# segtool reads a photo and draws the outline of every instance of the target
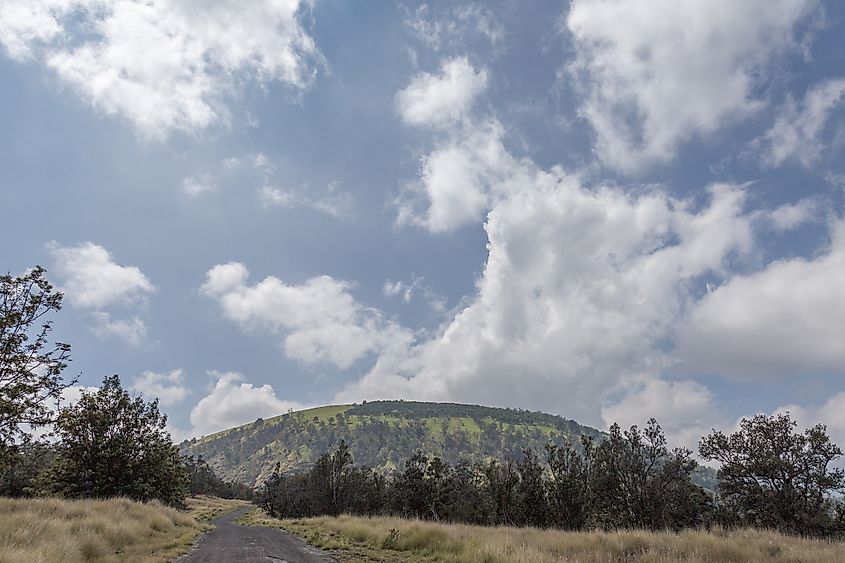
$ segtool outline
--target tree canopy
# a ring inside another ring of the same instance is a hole
[[[54,490],[64,496],[105,498],[119,496],[145,501],[157,499],[170,504],[180,504],[187,492],[188,474],[166,428],[166,416],[159,412],[157,399],[147,403],[141,397],[133,398],[123,389],[117,374],[105,378],[101,387],[95,392],[84,392],[76,404],[62,409],[56,422],[56,431],[61,439],[52,471]]]
[[[27,428],[43,426],[52,423],[64,389],[73,384],[76,380],[64,381],[61,375],[70,360],[70,345],[62,342],[49,343],[49,335],[52,329],[50,314],[61,309],[63,294],[55,290],[45,277],[45,270],[39,265],[22,276],[0,275],[0,468],[10,463],[17,445],[28,440]]]
[[[739,430],[730,434],[714,431],[700,441],[699,452],[703,459],[721,462],[718,474],[722,511],[731,520],[738,524],[778,529],[782,531],[807,535],[829,535],[838,525],[831,493],[842,491],[845,486],[845,471],[831,466],[842,454],[842,450],[830,440],[825,427],[820,424],[801,432],[796,431],[797,424],[787,412],[771,416],[759,415],[741,420]]]

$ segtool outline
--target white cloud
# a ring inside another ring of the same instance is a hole
[[[825,150],[825,143],[821,137],[827,125],[831,114],[845,99],[845,79],[827,81],[808,90],[801,105],[790,99],[780,110],[773,126],[756,142],[764,149],[763,162],[770,166],[779,166],[790,160],[794,160],[806,167],[812,166]]]
[[[748,115],[760,108],[764,101],[756,97],[755,88],[767,65],[774,56],[793,45],[793,27],[818,4],[815,0],[753,0],[715,4],[708,0],[677,1],[673,0],[574,0],[565,23],[574,40],[575,58],[568,68],[584,98],[581,113],[595,130],[597,153],[605,163],[621,171],[637,171],[649,163],[666,161],[673,157],[679,144],[695,136],[706,136],[724,125]]]
[[[0,7],[0,42],[9,56],[17,60],[39,59],[55,71],[62,81],[77,91],[86,101],[106,114],[126,117],[144,136],[162,137],[174,130],[194,132],[227,118],[226,101],[246,79],[262,83],[277,80],[301,90],[313,80],[313,62],[320,58],[313,41],[301,26],[299,13],[309,5],[297,0],[261,0],[245,4],[234,0],[197,1],[139,0],[6,0]]]
[[[652,379],[634,386],[625,397],[618,402],[603,407],[601,412],[607,427],[616,421],[624,429],[636,425],[642,428],[650,418],[655,417],[663,429],[670,443],[675,446],[684,446],[695,452],[699,440],[713,428],[722,426],[723,420],[718,411],[713,393],[701,384],[691,381],[669,381],[657,379]]]
[[[354,205],[354,198],[350,193],[339,191],[337,183],[332,183],[322,192],[310,190],[305,187],[294,189],[285,189],[273,186],[264,186],[258,190],[259,198],[265,209],[275,207],[287,209],[298,208],[311,208],[336,218],[342,218],[351,216]]]
[[[272,275],[251,286],[247,284],[248,270],[241,263],[230,263],[216,266],[207,272],[206,281],[200,291],[219,301],[226,317],[247,329],[283,334],[283,350],[288,357],[306,364],[328,361],[341,369],[347,369],[356,361],[370,353],[382,350],[388,341],[396,338],[410,339],[412,335],[385,319],[376,311],[363,307],[348,291],[351,287],[350,283],[327,276],[311,278],[301,285],[289,285]]]
[[[214,187],[212,183],[209,175],[205,174],[204,175],[190,176],[183,179],[180,186],[183,193],[191,197],[196,197],[205,193],[213,191]]]
[[[47,246],[55,262],[57,275],[62,279],[62,289],[73,306],[80,309],[99,309],[118,304],[130,304],[143,300],[144,296],[156,290],[148,278],[136,266],[122,266],[116,263],[109,252],[102,246],[89,242],[67,247],[52,242]]]
[[[265,186],[259,189],[259,197],[262,203],[266,207],[276,207],[289,208],[294,207],[297,203],[297,197],[292,191],[288,191],[280,188],[269,186]]]
[[[386,280],[386,281],[383,287],[383,294],[388,297],[395,297],[400,296],[405,303],[410,303],[418,284],[422,282],[422,278],[416,278],[410,283],[399,281]]]
[[[524,175],[530,173],[510,155],[503,143],[504,129],[496,119],[491,119],[476,123],[469,123],[452,131],[448,138],[439,142],[435,148],[421,159],[419,179],[406,185],[405,190],[396,202],[398,209],[397,223],[421,225],[432,232],[450,231],[465,225],[479,223],[497,200],[513,189],[518,189],[524,181]]]
[[[151,400],[158,397],[161,406],[171,406],[180,403],[186,398],[189,393],[189,389],[185,386],[183,369],[176,369],[166,373],[159,373],[151,371],[145,371],[139,376],[134,379],[130,389],[134,392],[143,394],[146,400]]]
[[[66,247],[54,242],[48,243],[48,249],[55,263],[55,270],[61,281],[61,290],[74,308],[90,311],[93,324],[90,329],[100,339],[116,338],[136,347],[147,337],[147,327],[143,319],[136,315],[123,319],[116,319],[107,309],[115,307],[127,307],[144,305],[148,295],[156,291],[155,286],[139,268],[134,266],[123,266],[116,263],[107,249],[91,242]]]
[[[221,373],[213,371],[208,374],[217,380],[211,392],[199,401],[191,411],[190,420],[193,427],[192,435],[196,436],[205,435],[253,421],[260,417],[270,417],[283,414],[290,409],[298,410],[304,407],[296,402],[280,400],[276,395],[272,386],[268,385],[257,387],[245,382],[242,374],[231,372]]]
[[[560,170],[528,172],[528,165],[522,163],[521,186],[513,185],[491,209],[486,224],[489,254],[475,297],[434,338],[418,345],[397,345],[381,355],[370,373],[337,395],[338,400],[399,396],[438,400],[455,400],[540,408],[597,424],[597,415],[608,394],[661,371],[668,364],[659,344],[669,338],[686,310],[692,283],[705,273],[723,274],[727,258],[751,250],[753,215],[744,213],[744,190],[737,186],[713,185],[709,205],[696,211],[689,202],[675,200],[657,191],[636,196],[615,188],[588,189]]]
[[[427,74],[417,75],[407,88],[397,93],[397,104],[405,122],[419,126],[434,125],[439,133],[434,149],[421,159],[419,178],[405,185],[402,194],[394,201],[398,209],[397,224],[414,224],[423,226],[433,232],[450,231],[467,224],[477,224],[498,199],[525,182],[526,168],[514,159],[504,145],[505,128],[495,117],[472,117],[468,114],[474,98],[486,85],[486,72],[475,70],[465,59],[447,59],[442,62],[443,71],[440,77]],[[448,77],[456,73],[466,77],[476,77],[475,86],[454,87],[456,80]]]
[[[383,296],[392,298],[400,297],[405,304],[410,303],[415,296],[422,296],[433,310],[440,313],[444,312],[446,307],[446,301],[442,296],[437,294],[429,287],[425,283],[424,277],[413,275],[410,282],[386,280],[382,288]]]
[[[417,8],[413,15],[409,14],[404,22],[425,45],[437,51],[446,48],[464,47],[469,37],[476,36],[482,38],[493,47],[498,46],[504,40],[506,32],[505,28],[487,7],[478,4],[458,5],[451,6],[438,17],[426,3]]]
[[[826,371],[845,372],[845,349],[842,345],[842,328],[845,323],[845,221],[841,219],[832,224],[830,249],[824,254],[811,260],[800,258],[774,261],[759,272],[736,276],[704,297],[691,312],[688,322],[679,332],[678,354],[691,370],[716,372],[731,376],[766,376]]]
[[[440,127],[448,127],[465,118],[477,96],[487,87],[487,74],[484,69],[476,70],[465,57],[444,60],[441,64],[440,74],[421,73],[415,76],[407,87],[397,93],[396,100],[397,108],[404,121],[410,125]]]
[[[786,204],[782,205],[770,212],[765,214],[765,217],[776,230],[781,231],[793,230],[803,224],[814,220],[818,215],[819,203],[816,199],[805,198],[793,204]]]
[[[97,311],[91,314],[94,322],[92,329],[93,333],[100,339],[117,338],[132,346],[138,346],[146,339],[148,331],[146,324],[143,320],[137,316],[133,316],[127,319],[114,319],[110,313],[102,311]]]
[[[330,182],[322,188],[312,188],[307,184],[292,186],[286,185],[277,178],[280,174],[277,166],[262,153],[256,153],[222,159],[217,168],[214,182],[208,173],[194,175],[183,179],[182,190],[189,195],[194,196],[214,190],[218,187],[241,190],[245,186],[252,186],[256,188],[257,198],[263,208],[299,209],[305,208],[317,211],[338,219],[350,218],[354,214],[356,201],[354,195],[341,189],[341,184],[336,181]]]

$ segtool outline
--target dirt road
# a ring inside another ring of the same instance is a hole
[[[282,563],[325,563],[334,561],[315,548],[309,546],[295,536],[277,529],[236,525],[235,520],[254,508],[247,507],[226,515],[214,520],[215,528],[203,536],[196,548],[186,555],[176,560],[180,563],[263,563],[267,562]]]

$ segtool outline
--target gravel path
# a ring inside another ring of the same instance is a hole
[[[246,507],[213,520],[215,528],[204,535],[196,547],[188,554],[176,560],[180,563],[256,563],[260,562],[289,563],[327,563],[333,561],[328,555],[306,544],[295,536],[278,529],[246,526],[235,524],[235,520],[254,508]]]

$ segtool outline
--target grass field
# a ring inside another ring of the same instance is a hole
[[[282,527],[300,536],[313,545],[330,551],[339,562],[410,562],[478,563],[625,562],[665,563],[681,561],[689,563],[746,563],[768,561],[779,563],[821,563],[845,561],[845,544],[789,537],[766,531],[757,531],[657,533],[638,531],[616,532],[570,532],[500,527],[492,528],[404,520],[392,518],[360,518],[356,517],[320,518],[281,521],[265,517],[257,511],[244,519],[250,524]]]
[[[139,503],[123,499],[103,500],[17,499],[0,498],[0,563],[116,562],[160,563],[168,561],[188,551],[201,532],[208,528],[206,521],[215,516],[243,505],[245,502],[201,497],[188,500],[188,511],[180,511],[155,503]]]

